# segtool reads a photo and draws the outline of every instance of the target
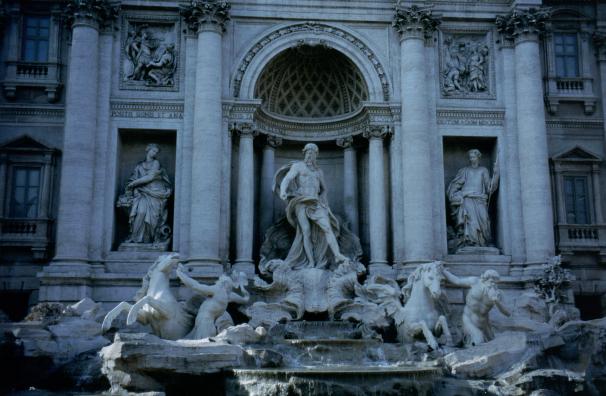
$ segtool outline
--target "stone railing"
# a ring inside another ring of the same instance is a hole
[[[31,248],[33,254],[35,259],[42,259],[46,258],[48,248],[51,242],[52,219],[28,219],[0,218],[0,247],[12,247]]]
[[[577,93],[582,94],[584,90],[584,84],[583,79],[577,78],[556,78],[556,85],[558,92],[563,93]]]
[[[573,251],[577,250],[582,251],[602,251],[606,250],[606,225],[580,225],[560,224],[557,226],[558,244],[558,248],[562,251]]]
[[[60,64],[57,63],[43,62],[6,61],[6,76],[3,82],[5,96],[9,99],[14,99],[16,96],[16,91],[18,87],[44,87],[49,102],[53,102],[57,100],[57,92],[60,85]]]
[[[545,83],[545,91],[547,102],[549,112],[553,114],[557,113],[558,106],[561,101],[571,101],[582,102],[584,105],[585,114],[592,114],[595,110],[597,99],[593,91],[593,79],[582,77],[547,77]]]

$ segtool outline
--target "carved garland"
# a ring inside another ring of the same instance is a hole
[[[239,97],[242,80],[247,69],[255,56],[264,48],[271,43],[278,39],[291,34],[302,32],[311,32],[318,34],[329,35],[344,39],[352,44],[360,50],[369,60],[372,64],[381,82],[384,101],[389,101],[390,93],[388,80],[385,71],[378,58],[370,48],[356,37],[341,29],[332,26],[311,22],[307,22],[281,28],[266,35],[256,44],[249,50],[244,59],[238,68],[234,82],[234,87],[233,94],[235,98]]]

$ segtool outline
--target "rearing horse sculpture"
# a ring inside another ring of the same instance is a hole
[[[172,269],[178,262],[178,254],[162,255],[152,265],[143,279],[143,284],[135,297],[136,301],[134,305],[124,302],[120,303],[105,316],[102,326],[103,331],[107,331],[115,318],[123,312],[128,311],[127,325],[131,325],[136,321],[143,324],[149,324],[154,335],[165,339],[174,340],[183,338],[191,331],[193,324],[193,316],[186,310],[184,305],[178,302],[170,289],[169,278]]]
[[[364,288],[385,308],[387,315],[393,317],[396,325],[399,341],[403,343],[411,342],[416,338],[422,336],[430,347],[434,350],[439,348],[435,335],[439,336],[444,333],[448,345],[452,345],[452,337],[445,316],[441,315],[435,304],[442,296],[441,284],[444,278],[442,263],[437,261],[420,265],[408,278],[406,285],[401,290],[401,296],[396,283],[385,279],[378,279]],[[400,296],[405,303],[401,304]]]

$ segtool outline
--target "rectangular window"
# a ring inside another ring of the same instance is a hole
[[[22,46],[22,60],[30,62],[46,62],[48,59],[49,35],[50,17],[46,16],[24,16],[24,28]]]
[[[40,178],[41,172],[39,167],[14,167],[12,173],[12,178],[13,182],[10,203],[10,216],[14,218],[36,218],[38,214],[38,207],[40,187]]]
[[[564,191],[565,195],[566,217],[568,224],[590,224],[587,177],[581,176],[566,176],[564,179]]]
[[[577,35],[573,33],[556,33],[554,36],[554,46],[556,66],[556,73],[557,77],[579,77],[579,67],[578,46]]]

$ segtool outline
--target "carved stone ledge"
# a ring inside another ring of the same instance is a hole
[[[502,34],[506,39],[513,40],[517,42],[533,39],[538,39],[538,37],[546,32],[547,28],[547,23],[551,16],[551,10],[548,8],[531,8],[527,9],[517,9],[504,16],[498,15],[495,21],[497,27],[497,31]]]
[[[395,15],[392,25],[401,36],[402,39],[411,38],[426,38],[430,37],[440,23],[440,21],[432,15],[431,8],[427,7],[422,8],[415,5],[408,7],[397,4],[395,7]]]
[[[231,6],[227,1],[213,0],[191,0],[190,5],[182,8],[181,13],[189,27],[193,31],[197,32],[208,29],[214,29],[222,33],[225,31],[225,24],[229,19],[229,11]]]
[[[70,28],[77,24],[85,24],[96,28],[101,27],[116,19],[120,8],[120,6],[107,0],[69,0],[65,8],[64,13],[66,16],[65,22]]]

